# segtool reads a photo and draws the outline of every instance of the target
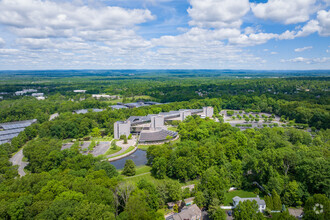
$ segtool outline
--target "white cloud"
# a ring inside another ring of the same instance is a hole
[[[263,44],[272,39],[274,39],[278,37],[278,34],[268,33],[258,33],[256,34],[251,34],[247,35],[245,34],[241,34],[240,36],[228,39],[231,44],[242,46],[252,46],[256,45]]]
[[[280,40],[287,40],[291,39],[290,40],[295,38],[296,33],[295,31],[291,31],[287,30],[278,37]]]
[[[319,28],[320,26],[319,34],[322,36],[330,36],[330,10],[328,11],[322,10],[317,13],[317,18],[319,22]]]
[[[4,39],[0,37],[0,47],[4,46],[5,44],[5,40]]]
[[[278,54],[278,52],[271,52],[272,55],[274,55]]]
[[[205,27],[210,28],[233,27],[237,28],[241,26],[242,22],[241,18],[250,10],[249,1],[247,0],[202,0],[204,1],[198,0],[189,0],[192,7],[187,10],[192,20],[188,23],[192,26]]]
[[[297,48],[293,51],[298,52],[302,52],[306,50],[309,50],[313,48],[312,46],[309,46],[301,48]]]
[[[317,19],[315,20],[311,20],[299,31],[298,32],[296,36],[299,37],[303,37],[307,36],[316,32],[318,32],[320,36],[326,36],[324,37],[330,36],[330,11],[329,11],[322,10],[317,13]]]
[[[59,46],[62,48],[72,49],[77,48],[87,48],[86,41],[94,42],[98,41],[110,45],[118,45],[121,43],[135,47],[137,43],[145,45],[135,31],[137,25],[155,18],[148,9],[126,9],[118,7],[104,6],[94,7],[63,1],[19,0],[1,0],[0,5],[1,10],[0,17],[0,23],[4,24],[10,32],[19,38],[15,41],[26,48],[37,50],[48,48],[55,48]],[[72,41],[72,39],[80,39],[80,42]],[[69,48],[68,45],[74,46],[73,48]]]
[[[282,59],[281,62],[283,63],[287,62],[296,63],[300,63],[313,64],[322,63],[326,63],[330,62],[330,57],[313,58],[295,57],[297,58],[290,59],[286,59],[288,60]]]
[[[37,27],[44,31],[47,28],[51,29],[55,28],[64,30],[69,29],[91,29],[95,30],[128,27],[145,22],[154,18],[149,10],[137,9],[130,10],[117,7],[111,7],[107,6],[98,8],[93,8],[86,6],[81,6],[68,3],[59,3],[47,1],[33,0],[2,0],[0,3],[1,12],[0,17],[0,22],[7,25],[17,27]]]
[[[252,3],[251,8],[253,12],[256,17],[264,19],[268,19],[286,24],[293,24],[303,22],[309,20],[309,16],[314,13],[317,8],[315,5],[316,0],[270,0],[266,3],[257,3],[259,4]]]

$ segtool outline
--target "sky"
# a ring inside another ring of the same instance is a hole
[[[245,69],[268,70],[293,70],[330,69],[330,0],[0,0],[0,70],[77,69]]]

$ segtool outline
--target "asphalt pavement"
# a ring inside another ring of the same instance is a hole
[[[28,162],[23,162],[23,157],[24,157],[23,153],[23,149],[22,149],[16,153],[9,161],[12,162],[13,165],[17,165],[19,166],[18,171],[19,175],[21,176],[25,176],[26,174],[24,170],[24,169],[28,164]]]

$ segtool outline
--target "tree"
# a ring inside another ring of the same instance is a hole
[[[173,211],[176,213],[178,213],[178,208],[179,208],[177,204],[176,203],[173,207]]]
[[[273,201],[271,196],[266,195],[264,198],[266,204],[266,208],[270,210],[273,210]]]
[[[222,208],[218,207],[213,214],[212,217],[213,220],[226,220],[227,218],[227,216],[225,210],[221,209]]]
[[[194,203],[199,207],[205,207],[206,205],[206,199],[204,194],[202,193],[204,192],[198,191],[195,195]]]
[[[118,147],[116,143],[116,140],[112,140],[111,145],[111,149],[116,150],[118,149]]]
[[[282,198],[283,203],[289,206],[292,206],[301,205],[301,202],[298,194],[299,188],[299,186],[297,182],[295,181],[291,181],[293,182],[289,182],[284,191]]]
[[[263,217],[262,213],[258,212],[259,207],[256,201],[255,200],[251,201],[249,200],[247,200],[243,202],[239,202],[239,203],[234,210],[234,219],[241,220],[262,220],[263,218]]]
[[[219,200],[215,198],[213,198],[211,204],[209,205],[208,212],[211,218],[211,219],[216,220],[226,220],[226,216],[227,218],[225,211],[222,209],[220,207],[221,204]]]
[[[121,134],[120,139],[122,139],[124,144],[125,144],[129,143],[127,141],[127,136],[126,135],[122,135]]]
[[[166,158],[162,157],[158,158],[156,158],[153,162],[152,166],[152,170],[151,171],[154,176],[158,179],[164,179],[166,176],[166,172],[167,162]]]
[[[215,167],[211,167],[205,171],[202,175],[200,184],[198,186],[198,190],[200,190],[207,193],[210,197],[210,199],[212,198],[216,198],[220,200],[220,202],[223,202],[225,192],[229,186],[229,182],[228,173],[223,169],[225,168],[219,169]]]
[[[96,143],[93,139],[93,142],[92,140],[88,148],[89,151],[93,151],[96,145]]]
[[[118,173],[114,165],[113,165],[106,161],[101,161],[103,162],[99,162],[95,164],[94,170],[98,171],[99,170],[105,170],[106,173],[109,178],[111,178],[119,175],[118,174]]]
[[[281,198],[280,197],[275,190],[272,190],[272,196],[273,206],[273,210],[281,210],[282,208]]]
[[[91,136],[94,137],[100,137],[101,135],[100,129],[97,127],[93,128],[92,131]]]
[[[321,194],[316,194],[312,197],[308,198],[306,202],[305,201],[304,212],[304,220],[325,220],[330,219],[330,200],[325,195]]]
[[[135,162],[134,164],[133,160],[129,159],[127,160],[126,160],[124,168],[122,174],[128,176],[134,176],[136,172],[135,166]]]

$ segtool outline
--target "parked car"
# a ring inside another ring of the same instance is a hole
[[[232,216],[232,211],[229,211],[227,212],[228,216]]]

